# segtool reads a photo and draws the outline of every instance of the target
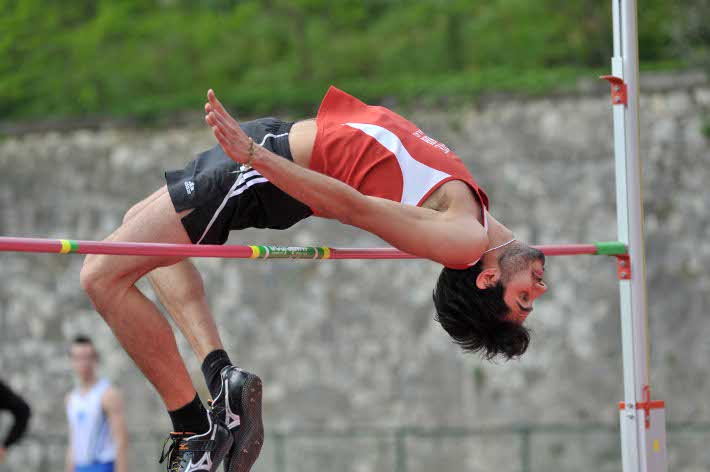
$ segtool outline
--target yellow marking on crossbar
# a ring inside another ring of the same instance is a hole
[[[60,241],[62,246],[60,252],[60,254],[66,254],[71,252],[71,243],[69,240],[61,239]]]
[[[654,439],[653,446],[654,452],[659,452],[660,446],[659,440],[657,438],[655,441]]]
[[[329,259],[331,256],[331,252],[329,247],[324,247],[322,248],[324,253],[323,259]]]
[[[260,256],[260,250],[258,246],[250,246],[250,247],[252,250],[252,255],[249,257],[253,259],[255,258],[259,258]]]

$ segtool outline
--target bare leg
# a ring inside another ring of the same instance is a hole
[[[204,361],[205,357],[212,351],[223,348],[213,317],[207,303],[202,279],[198,271],[188,258],[171,266],[156,268],[148,274],[148,278],[160,300],[191,346],[200,363]],[[125,224],[142,211],[154,200],[167,192],[167,188],[163,187],[145,200],[137,204],[128,211],[124,220]]]
[[[209,353],[215,350],[223,348],[214,319],[207,304],[203,282],[200,274],[192,262],[187,259],[174,265],[153,270],[148,277],[161,302],[167,310],[188,341],[201,364]]]
[[[136,204],[127,211],[123,219],[123,224],[127,223],[135,216],[139,213],[151,203],[164,194],[168,191],[166,186],[163,186],[152,194],[147,198]],[[185,214],[189,213],[189,211],[186,211]],[[110,235],[108,239],[112,239]]]
[[[173,265],[182,259],[171,257],[88,255],[85,260],[81,275],[81,283],[97,310],[109,325],[124,348],[161,396],[168,410],[175,410],[192,401],[195,396],[195,390],[178,350],[171,327],[158,308],[135,287],[135,282],[155,268]],[[181,215],[176,214],[167,192],[152,195],[153,199],[108,238],[115,241],[128,241],[190,243],[180,221]]]

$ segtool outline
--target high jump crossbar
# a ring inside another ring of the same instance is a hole
[[[92,241],[61,239],[49,239],[14,237],[0,237],[0,252],[29,252],[33,253],[129,255],[136,256],[195,257],[208,257],[242,259],[330,259],[334,260],[357,259],[420,259],[422,258],[391,248],[340,248],[317,246],[298,247],[238,245],[201,245],[129,242]],[[548,256],[577,255],[600,255],[621,256],[627,253],[626,245],[620,242],[612,241],[586,244],[555,244],[534,246]]]

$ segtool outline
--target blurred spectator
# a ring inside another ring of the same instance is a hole
[[[26,402],[10,389],[7,385],[0,381],[0,410],[8,410],[14,417],[14,423],[7,436],[0,445],[0,464],[4,462],[8,449],[19,441],[26,432],[28,422],[31,414],[30,408]]]
[[[105,379],[98,378],[96,373],[99,356],[92,341],[87,336],[77,336],[71,346],[71,359],[72,367],[77,379],[77,387],[66,397],[66,406],[69,425],[69,440],[66,457],[66,472],[127,472],[127,434],[125,425],[122,398],[119,392]]]

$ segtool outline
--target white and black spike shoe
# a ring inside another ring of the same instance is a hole
[[[234,440],[231,448],[225,460],[225,472],[249,472],[258,457],[264,442],[264,431],[262,419],[262,382],[258,376],[233,366],[229,366],[222,369],[220,373],[222,385],[221,390],[212,403],[212,411],[216,419],[224,423],[232,435]]]
[[[167,472],[216,472],[233,445],[233,437],[229,430],[219,421],[213,420],[212,415],[208,413],[210,428],[206,433],[198,434],[187,432],[172,432],[165,442],[159,463],[163,463],[167,459]],[[172,443],[166,453],[165,446],[171,439]]]

